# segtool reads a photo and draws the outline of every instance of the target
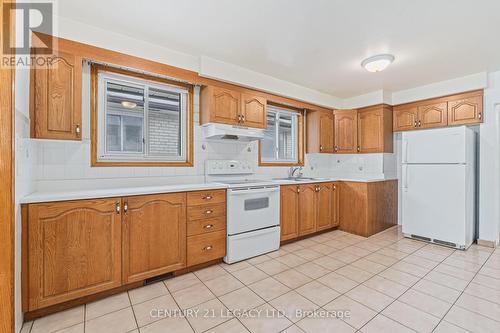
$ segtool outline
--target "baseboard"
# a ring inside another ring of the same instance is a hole
[[[477,242],[478,245],[486,247],[495,248],[498,246],[497,242],[493,241],[485,240],[478,239]]]

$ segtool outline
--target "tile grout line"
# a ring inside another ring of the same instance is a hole
[[[127,290],[126,292],[127,294],[127,298],[129,299],[130,307],[132,311],[137,328],[138,332],[139,331],[139,327],[140,328],[138,323],[134,308],[134,303],[133,305],[130,297],[130,295]],[[119,309],[118,311],[120,311]]]

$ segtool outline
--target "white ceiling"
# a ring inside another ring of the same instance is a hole
[[[350,97],[381,89],[396,91],[479,72],[500,69],[500,1],[496,0],[326,0],[151,0],[135,1],[113,0],[65,0],[58,2],[60,16],[116,32],[196,56],[207,56],[339,97]],[[368,73],[359,66],[363,58],[380,53],[392,53],[397,60],[383,73]]]

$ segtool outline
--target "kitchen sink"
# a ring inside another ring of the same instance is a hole
[[[294,181],[298,182],[303,181],[313,181],[317,180],[318,181],[325,180],[325,178],[321,178],[305,177],[287,177],[283,178],[273,178],[273,180],[279,180]]]

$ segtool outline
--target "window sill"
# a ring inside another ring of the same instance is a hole
[[[272,166],[282,167],[285,166],[304,166],[304,163],[302,162],[267,162],[259,161],[259,166],[267,167]]]
[[[93,161],[91,164],[92,167],[193,167],[193,163],[188,161],[188,162],[184,161],[174,162],[124,162],[115,161]]]

